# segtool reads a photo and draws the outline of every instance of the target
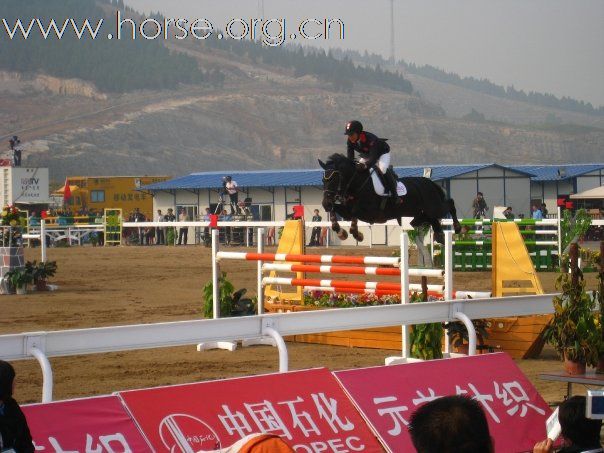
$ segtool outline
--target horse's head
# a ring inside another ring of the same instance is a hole
[[[320,166],[324,169],[323,182],[323,186],[324,192],[322,204],[324,208],[327,212],[332,212],[335,204],[340,204],[344,203],[345,193],[353,171],[354,171],[354,164],[345,156],[341,154],[332,154],[325,163],[319,160]]]

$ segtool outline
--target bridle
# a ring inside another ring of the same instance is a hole
[[[340,170],[326,170],[322,178],[324,185],[324,191],[325,195],[333,199],[334,204],[342,204],[343,200],[342,191],[342,176]],[[326,188],[325,184],[333,179],[337,174],[338,180],[337,178],[338,185],[337,190],[331,190]]]
[[[355,176],[358,172],[355,168],[355,174],[350,178],[346,187],[342,191],[342,181],[343,179],[340,170],[332,169],[330,170],[325,170],[322,180],[324,184],[324,194],[333,199],[333,204],[346,205],[346,202],[349,198],[348,193]],[[325,184],[333,179],[337,174],[338,190],[332,190],[325,188]],[[359,190],[363,188],[371,178],[371,172],[358,189]]]

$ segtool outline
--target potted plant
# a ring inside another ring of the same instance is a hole
[[[561,360],[564,360],[565,371],[569,374],[585,374],[586,365],[597,366],[602,343],[601,331],[597,326],[596,319],[593,312],[597,295],[592,296],[587,293],[582,273],[576,268],[572,275],[564,273],[559,276],[556,282],[556,289],[562,293],[553,299],[554,309],[554,315],[544,332],[544,339],[555,348]]]
[[[442,348],[443,326],[441,323],[430,323],[428,324],[419,324],[413,325],[409,335],[410,343],[410,349],[411,357],[423,360],[439,359],[443,358]],[[422,302],[422,295],[418,293],[413,293],[411,297],[411,302]]]
[[[27,262],[25,267],[27,271],[31,274],[33,283],[38,291],[46,291],[48,288],[48,278],[53,277],[57,270],[57,266],[56,261],[42,262],[38,263],[35,261],[31,262]]]
[[[466,326],[461,321],[454,321],[452,322],[445,323],[443,327],[447,330],[449,337],[450,344],[456,348],[458,353],[468,354],[469,350],[469,338]],[[487,339],[489,335],[486,329],[488,326],[487,321],[482,319],[477,319],[472,321],[475,329],[478,343],[480,345],[484,344],[484,339]]]
[[[33,279],[31,272],[24,268],[16,268],[11,270],[5,274],[5,278],[8,282],[11,287],[15,289],[17,294],[20,295],[26,294],[27,289],[27,285],[31,283]]]
[[[598,374],[604,374],[604,299],[604,242],[600,242],[600,249],[598,271],[598,290],[596,296],[600,310],[599,316],[600,338],[601,339],[598,365],[596,370]]]
[[[220,313],[220,317],[228,317],[231,315],[234,287],[232,283],[227,278],[227,274],[223,271],[218,279],[219,287]],[[203,287],[204,311],[204,317],[212,319],[213,315],[213,283],[210,279]]]

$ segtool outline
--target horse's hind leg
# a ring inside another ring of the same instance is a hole
[[[348,234],[345,230],[341,228],[337,220],[337,216],[336,215],[334,211],[330,212],[330,220],[332,224],[332,229],[337,235],[340,240],[345,240],[348,238]]]
[[[359,242],[363,242],[364,236],[358,229],[358,219],[354,218],[351,221],[351,225],[350,232],[355,239]]]
[[[462,227],[457,217],[457,214],[455,204],[453,199],[449,199],[445,202],[448,204],[449,208],[449,212],[451,216],[453,221],[453,225],[455,233],[458,234],[462,232]]]

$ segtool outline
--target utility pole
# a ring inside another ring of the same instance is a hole
[[[264,0],[258,0],[258,19],[264,19]]]
[[[396,60],[395,45],[395,34],[394,11],[394,0],[390,0],[390,5],[391,25],[390,56],[390,60],[391,64],[395,64]]]

